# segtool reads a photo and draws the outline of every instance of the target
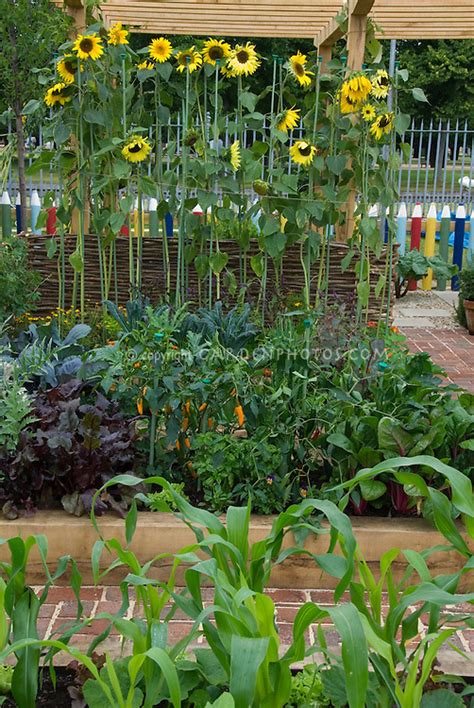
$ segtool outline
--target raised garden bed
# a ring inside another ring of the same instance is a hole
[[[0,525],[0,537],[5,539],[20,534],[23,538],[36,534],[45,534],[48,540],[49,551],[48,555],[53,565],[58,557],[69,554],[76,560],[85,585],[93,583],[90,566],[91,552],[98,535],[87,517],[77,518],[60,511],[39,511],[33,516],[23,517],[13,521],[1,520]],[[442,536],[423,519],[411,518],[392,519],[369,517],[361,518],[353,517],[351,521],[360,550],[372,571],[376,573],[382,554],[393,548],[415,550],[419,552],[445,542]],[[141,563],[145,562],[160,553],[176,553],[184,547],[195,542],[194,534],[183,522],[172,514],[139,512],[137,527],[131,547]],[[282,564],[274,567],[271,578],[271,587],[290,589],[334,589],[336,582],[334,578],[321,571],[310,555],[291,556]],[[463,566],[463,559],[459,554],[450,552],[439,552],[430,556],[427,562],[429,568],[437,574],[454,573]],[[98,520],[104,538],[117,538],[124,544],[124,523],[122,519],[108,515]],[[267,535],[275,517],[253,516],[250,531],[250,541],[255,542]],[[44,571],[38,555],[33,552],[28,567],[28,583],[41,584],[44,579]],[[327,537],[323,536],[311,536],[304,547],[313,554],[325,553],[327,546]],[[168,578],[171,562],[163,562],[155,566],[150,575],[164,580]],[[103,583],[113,585],[119,583],[128,572],[118,569],[104,577]],[[474,590],[474,571],[463,576],[460,589],[465,592]],[[406,563],[399,562],[394,565],[395,578],[401,578],[406,568]],[[5,546],[0,546],[0,561],[6,561],[9,556]],[[182,583],[183,569],[178,571],[177,584]],[[474,542],[465,536],[466,540],[474,551]],[[59,583],[67,583],[67,575],[61,577]],[[291,536],[287,536],[285,545],[289,547]],[[104,561],[110,561],[104,553]]]

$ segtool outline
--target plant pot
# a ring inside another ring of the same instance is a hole
[[[470,335],[474,335],[474,300],[468,300],[464,299],[463,303],[464,305],[466,317],[467,327]]]

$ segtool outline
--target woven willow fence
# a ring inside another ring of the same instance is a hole
[[[57,252],[53,258],[48,258],[43,236],[32,235],[28,237],[31,267],[39,271],[43,277],[40,289],[41,296],[37,309],[40,314],[46,314],[57,307],[59,286]],[[273,262],[269,264],[267,298],[270,306],[274,306],[291,294],[298,295],[302,292],[304,285],[303,271],[300,260],[299,245],[288,247],[283,259],[281,280],[278,288]],[[165,274],[163,266],[161,238],[145,238],[143,242],[143,293],[155,301],[165,294]],[[333,243],[330,249],[329,290],[332,297],[350,300],[355,297],[356,280],[354,260],[346,270],[342,270],[342,261],[349,251],[345,244]],[[101,303],[98,249],[97,240],[92,236],[87,236],[85,242],[86,299],[91,304]],[[116,246],[118,304],[124,304],[129,298],[129,264],[128,237],[118,237]],[[374,317],[385,316],[386,308],[381,309],[381,301],[373,294],[380,275],[385,272],[385,252],[379,258],[371,262],[371,293],[369,315]],[[65,242],[66,284],[66,306],[70,306],[72,297],[73,271],[67,260],[76,247],[76,237],[66,236]],[[239,260],[239,247],[234,241],[220,241],[220,249],[229,254],[228,268],[238,274]],[[191,267],[187,287],[188,301],[193,305],[198,304],[199,280],[196,272]],[[173,291],[177,257],[177,241],[171,238],[168,243],[171,275],[171,290]],[[252,303],[257,301],[260,286],[255,278],[255,282],[250,281],[245,298]],[[232,294],[223,286],[222,299],[229,306],[236,302],[240,288]],[[311,288],[313,300],[316,294],[318,267],[317,260],[312,267]],[[247,255],[249,259],[257,250],[257,244],[251,244]],[[115,299],[115,283],[111,282],[110,299]],[[202,293],[206,291],[207,283],[201,283]]]

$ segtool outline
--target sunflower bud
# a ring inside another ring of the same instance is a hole
[[[253,189],[257,194],[261,196],[265,196],[268,194],[269,190],[269,185],[266,181],[259,179],[256,180],[254,180],[253,185]]]

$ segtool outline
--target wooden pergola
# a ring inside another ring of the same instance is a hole
[[[100,6],[106,26],[120,21],[134,31],[161,35],[172,34],[185,34],[198,35],[303,38],[313,38],[317,46],[343,35],[334,19],[341,9],[341,2],[337,0],[302,0],[298,3],[290,3],[285,0],[185,0],[104,0]],[[346,3],[349,16],[360,16],[368,13],[382,30],[381,36],[387,39],[459,39],[474,38],[474,5],[473,0],[392,0],[368,0],[364,3],[350,0]],[[84,25],[84,10],[82,0],[53,0],[57,5],[66,5],[70,13],[74,15],[79,26]]]

